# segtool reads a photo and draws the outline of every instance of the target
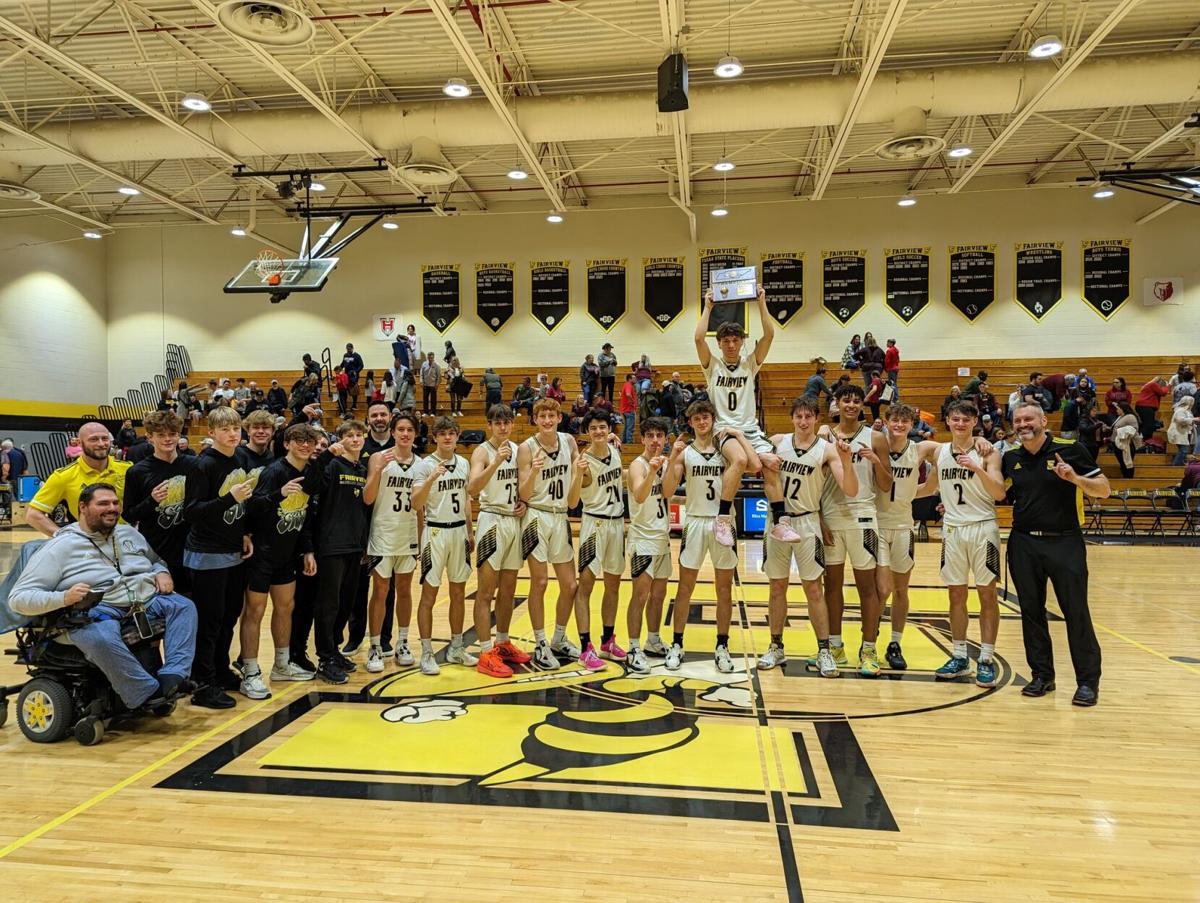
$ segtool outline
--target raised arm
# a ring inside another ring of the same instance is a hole
[[[509,445],[506,442],[501,451],[495,455],[489,464],[486,452],[482,444],[475,447],[472,453],[467,488],[469,494],[476,496],[480,493],[495,472],[507,458]],[[504,454],[504,459],[500,456]]]
[[[363,501],[368,505],[373,505],[377,498],[382,470],[394,456],[394,449],[388,449],[374,454],[369,457],[367,478],[363,491]]]
[[[762,332],[761,337],[755,345],[754,355],[757,362],[760,366],[764,363],[775,336],[775,330],[773,320],[769,314],[766,303],[765,289],[760,286],[756,300]]]
[[[893,480],[893,476],[890,465],[889,446],[887,438],[880,432],[872,430],[871,434],[872,440],[870,449],[861,449],[859,453],[861,457],[871,461],[874,470],[877,486],[884,492],[890,491]]]
[[[639,504],[644,503],[649,496],[653,486],[653,476],[655,469],[640,456],[631,462],[628,468],[628,481],[631,498]],[[662,459],[659,458],[655,459],[661,467]]]
[[[440,477],[446,473],[446,467],[444,463],[435,459],[428,459],[430,468],[425,478],[413,486],[411,498],[411,508],[418,510],[423,510],[432,489]]]
[[[712,356],[707,339],[710,319],[713,307],[713,298],[711,288],[705,293],[701,314],[694,335],[694,341],[700,365],[706,371],[711,362]]]

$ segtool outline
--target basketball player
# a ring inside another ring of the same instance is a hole
[[[994,687],[998,676],[993,654],[1000,621],[996,588],[1000,567],[1000,537],[995,502],[1006,498],[999,455],[981,457],[974,445],[973,430],[978,420],[977,407],[965,399],[948,405],[945,419],[951,431],[951,441],[940,445],[931,475],[916,493],[917,497],[929,496],[942,485],[941,499],[944,506],[941,576],[948,588],[953,656],[934,673],[938,680],[949,680],[970,674],[967,640],[969,617],[967,609],[968,579],[973,574],[980,604],[979,617],[981,640],[976,682],[981,687]]]
[[[686,415],[696,440],[688,446],[681,438],[673,446],[671,458],[675,460],[676,480],[685,486],[686,515],[679,559],[679,579],[674,605],[674,639],[665,661],[667,670],[678,670],[684,658],[683,638],[698,571],[707,556],[715,571],[717,637],[714,655],[717,669],[723,673],[733,672],[734,664],[728,649],[728,636],[732,610],[732,580],[738,560],[736,548],[717,542],[715,526],[719,516],[720,490],[728,462],[715,443],[714,426],[717,411],[710,401],[697,401],[688,406]],[[725,433],[734,437],[747,459],[755,454],[745,437],[736,429],[726,428]]]
[[[560,667],[560,658],[577,659],[582,651],[568,640],[565,633],[577,590],[570,527],[565,512],[579,503],[582,473],[576,462],[574,437],[557,431],[560,415],[558,401],[542,398],[533,405],[533,416],[538,431],[522,443],[518,450],[519,492],[527,507],[522,522],[522,553],[529,565],[530,585],[527,606],[535,637],[534,664],[541,669],[555,670]],[[559,590],[556,609],[556,623],[552,641],[547,642],[544,627],[544,599],[548,582],[548,567],[553,567]]]
[[[636,673],[648,673],[650,669],[646,654],[664,657],[669,653],[656,630],[662,619],[662,608],[672,570],[670,543],[669,502],[678,485],[680,470],[677,466],[686,446],[679,442],[669,458],[663,456],[672,423],[665,418],[656,417],[643,420],[640,429],[644,452],[631,462],[628,470],[630,519],[629,528],[630,569],[633,582],[632,596],[627,611],[627,625],[630,647],[626,661],[630,670]],[[643,610],[649,629],[644,651],[640,644]]]
[[[791,411],[794,433],[770,437],[774,453],[762,457],[764,468],[779,473],[786,514],[801,538],[795,543],[781,542],[768,533],[764,541],[764,570],[769,581],[769,619],[771,643],[758,663],[758,669],[770,669],[787,662],[783,634],[787,616],[787,591],[794,561],[803,586],[811,624],[818,640],[817,667],[822,677],[835,678],[841,675],[830,651],[829,618],[821,583],[825,568],[824,546],[820,524],[820,507],[825,482],[831,477],[846,496],[858,494],[858,477],[851,463],[851,448],[845,440],[829,441],[815,434],[820,417],[819,399],[803,396],[793,402]]]
[[[490,677],[504,678],[513,676],[512,665],[529,663],[531,657],[512,642],[509,637],[517,578],[521,563],[521,519],[525,512],[525,504],[519,497],[518,447],[510,440],[514,416],[511,408],[504,404],[494,404],[487,411],[489,438],[472,452],[468,492],[479,497],[480,511],[476,528],[476,562],[478,583],[474,608],[474,623],[481,650],[477,670]],[[496,640],[491,639],[491,608],[493,597],[495,601]]]
[[[878,492],[890,493],[892,477],[888,464],[887,439],[859,419],[865,396],[861,387],[846,382],[835,391],[840,417],[835,427],[821,426],[820,433],[826,440],[847,442],[851,449],[851,462],[857,474],[858,492],[852,496],[844,492],[835,481],[826,481],[821,500],[821,518],[825,547],[826,572],[824,594],[830,620],[830,651],[838,666],[848,664],[841,633],[844,599],[843,581],[846,561],[850,561],[860,600],[863,641],[859,653],[859,674],[876,678],[880,670],[875,644],[878,636],[880,610],[875,582],[878,542],[875,500]]]
[[[433,423],[434,452],[422,462],[420,478],[412,490],[411,503],[414,508],[424,508],[425,518],[421,549],[421,595],[418,610],[418,625],[422,648],[420,667],[422,674],[435,675],[440,672],[432,647],[432,612],[444,574],[449,582],[451,642],[446,654],[447,663],[475,666],[479,660],[465,648],[462,635],[465,612],[465,584],[471,574],[470,555],[474,542],[471,504],[467,489],[469,466],[465,459],[455,453],[460,429],[451,417],[438,416]]]
[[[367,672],[378,673],[383,670],[382,630],[389,590],[394,586],[396,618],[399,622],[399,635],[395,649],[396,665],[411,666],[415,661],[407,642],[412,612],[412,576],[416,568],[424,512],[412,503],[413,486],[420,472],[421,458],[414,453],[413,446],[419,427],[415,415],[408,411],[399,411],[392,416],[389,431],[393,444],[370,455],[363,501],[371,509],[371,522],[366,555],[373,564],[371,588],[367,616],[370,646],[366,666]]]
[[[615,640],[615,622],[625,554],[622,454],[608,443],[612,425],[604,414],[592,410],[581,420],[580,431],[590,440],[580,456],[582,513],[580,532],[579,573],[575,610],[581,649],[580,663],[589,671],[603,670],[604,665],[592,644],[590,633],[590,597],[597,577],[602,575],[603,583],[601,652],[614,661],[625,661],[626,653]]]
[[[756,416],[755,377],[766,358],[774,337],[774,326],[766,307],[765,291],[760,287],[757,300],[762,333],[751,354],[743,356],[746,334],[740,323],[721,323],[716,336],[721,355],[714,357],[708,345],[707,334],[714,301],[711,289],[705,294],[705,303],[694,337],[699,362],[707,380],[707,395],[714,406],[718,445],[726,459],[727,465],[722,481],[717,518],[713,525],[717,543],[731,549],[735,545],[731,508],[745,472],[758,472],[761,468],[756,452],[772,452],[769,441],[761,433]],[[792,542],[799,539],[782,508],[778,474],[769,471],[764,474],[764,489],[773,512],[777,518],[774,534],[779,541]],[[721,433],[727,428],[738,430],[747,442],[734,441],[732,432]]]

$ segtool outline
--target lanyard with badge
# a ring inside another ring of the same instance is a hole
[[[153,636],[153,631],[143,605],[137,601],[128,583],[121,580],[121,585],[125,592],[127,599],[129,611],[137,630],[137,637],[141,639],[148,639]],[[112,566],[121,579],[125,576],[121,567],[120,557],[114,533],[110,534],[111,548],[111,557],[89,534],[88,539],[105,562]]]

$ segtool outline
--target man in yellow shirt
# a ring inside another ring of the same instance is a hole
[[[113,438],[103,423],[91,422],[83,425],[77,434],[83,452],[76,460],[52,473],[32,500],[26,514],[27,524],[47,536],[53,536],[58,528],[49,515],[60,502],[66,502],[73,520],[78,520],[79,495],[85,485],[101,482],[110,484],[116,488],[119,499],[123,501],[125,475],[132,464],[109,458]]]

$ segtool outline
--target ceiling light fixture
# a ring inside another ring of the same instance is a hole
[[[211,110],[211,104],[206,98],[199,94],[195,93],[189,93],[184,95],[180,102],[181,106],[188,110],[195,112],[206,112]]]
[[[508,178],[517,181],[521,181],[528,178],[528,174],[524,169],[519,166],[515,166],[506,173]]]
[[[1092,197],[1098,199],[1105,199],[1114,196],[1115,192],[1111,188],[1103,187],[1093,192]]]
[[[1063,44],[1061,40],[1057,35],[1050,34],[1039,36],[1034,42],[1027,53],[1030,58],[1041,59],[1053,57],[1059,54],[1063,49]]]
[[[472,92],[471,88],[462,78],[454,77],[447,80],[442,89],[443,93],[447,96],[456,99],[462,99],[470,96]]]
[[[713,70],[714,74],[719,78],[728,79],[735,78],[744,73],[744,66],[736,56],[729,55],[720,59],[720,60]]]
[[[551,211],[546,217],[547,222],[556,224],[564,222],[564,218],[562,214],[556,211]]]
[[[736,164],[727,158],[723,158],[714,163],[712,168],[716,171],[721,172],[726,172],[734,170],[736,168]]]
[[[399,224],[394,221],[389,219],[390,220],[384,220],[381,225],[383,229],[391,230],[395,230],[399,228]]]
[[[973,148],[965,143],[959,142],[954,145],[947,151],[947,155],[952,158],[964,158],[970,156],[973,152]]]
[[[714,207],[711,211],[711,215],[715,217],[723,217],[729,215],[729,210],[722,204]]]
[[[314,180],[309,184],[309,190],[315,192],[321,192],[326,190],[326,186],[322,183]]]
[[[141,193],[138,188],[130,186],[120,186],[117,190],[120,194],[131,197],[139,195]]]
[[[96,231],[89,230],[82,233],[84,238],[94,240],[98,240],[102,238],[102,234]]]
[[[247,230],[240,226],[236,226],[230,229],[230,234],[237,237],[245,237],[247,234]]]
[[[917,201],[916,198],[910,195],[905,195],[897,201],[897,205],[903,207],[910,207],[916,205]]]

